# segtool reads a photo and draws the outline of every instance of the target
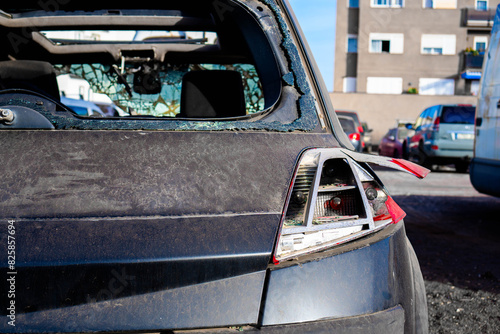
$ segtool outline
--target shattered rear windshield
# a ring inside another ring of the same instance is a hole
[[[137,79],[136,74],[145,70],[143,65],[137,67],[133,66],[121,69],[116,66],[97,64],[75,64],[71,65],[56,65],[58,86],[62,96],[66,98],[63,103],[71,109],[79,102],[73,100],[86,100],[94,103],[102,109],[107,109],[107,105],[111,104],[115,107],[113,112],[108,112],[100,116],[139,116],[176,117],[180,112],[182,80],[186,73],[192,71],[209,71],[213,70],[232,71],[239,73],[243,84],[246,114],[253,114],[264,109],[264,98],[261,84],[254,65],[244,64],[199,64],[163,65],[146,69],[154,72],[158,86],[156,92],[147,94],[141,94],[141,86],[137,87]],[[217,81],[212,83],[217,86]],[[125,79],[125,84],[121,79]]]

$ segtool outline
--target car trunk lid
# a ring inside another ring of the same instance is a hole
[[[15,273],[17,294],[16,301],[17,330],[29,331],[38,330],[65,332],[103,330],[143,330],[256,323],[264,285],[265,271],[270,260],[286,197],[298,156],[305,147],[336,145],[329,135],[299,135],[272,133],[129,131],[20,131],[0,131],[0,139],[9,149],[0,151],[0,157],[6,171],[0,183],[0,223],[5,232],[11,222],[15,227],[16,249]],[[8,284],[5,280],[2,287],[3,298],[7,298]],[[1,233],[2,244],[7,244],[8,233]],[[138,321],[136,314],[143,314],[145,319]],[[1,264],[8,263],[4,253]]]

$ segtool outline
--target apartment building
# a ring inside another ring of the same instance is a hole
[[[443,103],[460,103],[475,104],[480,80],[484,53],[487,48],[493,20],[499,0],[337,0],[336,42],[334,80],[334,91],[330,94],[334,105],[337,109],[357,110],[365,121],[374,129],[373,138],[376,144],[397,119],[413,120],[422,110],[431,105]]]

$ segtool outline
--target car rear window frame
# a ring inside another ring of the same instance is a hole
[[[42,106],[38,105],[33,106],[31,102],[24,98],[27,94],[22,94],[16,101],[32,107],[44,115],[58,129],[87,130],[126,129],[153,130],[269,130],[282,132],[297,131],[311,131],[321,128],[311,87],[299,54],[298,48],[295,44],[280,7],[272,0],[254,0],[243,3],[231,0],[235,4],[242,7],[258,22],[274,53],[280,72],[281,90],[280,95],[275,104],[263,111],[255,114],[237,118],[215,119],[146,119],[138,118],[108,119],[104,118],[68,117],[58,112],[60,105],[47,103]]]

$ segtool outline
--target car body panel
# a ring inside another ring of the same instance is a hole
[[[257,322],[265,271],[261,271],[246,275],[193,285],[118,298],[115,295],[112,299],[70,307],[20,314],[18,318],[16,327],[2,327],[2,332],[87,332],[102,331],[106,329],[132,331],[141,331],[162,328],[187,328],[228,326],[228,324],[251,324]],[[107,293],[111,296],[114,290],[108,288]],[[113,282],[119,290],[120,284]]]
[[[284,200],[297,157],[304,148],[314,146],[336,146],[336,141],[327,134],[291,135],[294,139],[290,141],[290,136],[268,132],[256,133],[221,132],[102,131],[60,131],[48,132],[36,131],[0,131],[0,138],[10,150],[0,152],[5,168],[17,171],[3,178],[2,183],[11,185],[1,188],[0,217],[39,217],[50,216],[52,212],[58,212],[58,216],[83,217],[214,214],[263,212],[282,213]]]

